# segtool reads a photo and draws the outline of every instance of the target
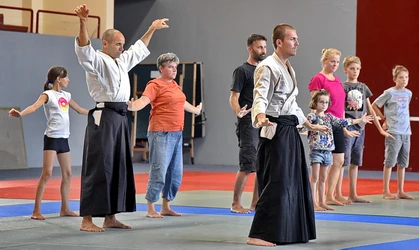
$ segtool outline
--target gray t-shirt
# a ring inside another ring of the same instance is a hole
[[[354,83],[345,82],[343,85],[346,94],[345,105],[345,118],[357,119],[362,117],[367,111],[367,98],[371,97],[372,93],[368,87],[368,86],[360,82]],[[365,123],[362,122],[357,124],[351,125],[358,130],[363,130],[365,127]],[[355,107],[356,110],[351,109],[350,107]]]
[[[380,108],[384,106],[384,114],[386,118],[389,133],[400,134],[411,134],[409,107],[412,96],[412,92],[408,89],[398,90],[393,87],[384,91],[384,93],[378,97],[375,101],[376,105]]]

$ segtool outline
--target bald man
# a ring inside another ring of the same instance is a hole
[[[120,31],[113,29],[106,30],[102,37],[102,50],[94,51],[88,36],[87,25],[89,10],[86,5],[81,5],[74,9],[80,20],[79,33],[75,41],[75,50],[80,64],[86,72],[86,80],[89,93],[96,103],[96,107],[89,111],[85,137],[82,167],[81,180],[80,215],[83,216],[80,231],[97,232],[102,232],[107,228],[131,229],[131,227],[122,223],[116,219],[115,214],[122,212],[134,212],[136,208],[134,175],[131,155],[126,103],[130,96],[130,84],[128,71],[150,54],[147,47],[155,30],[167,28],[166,19],[155,20],[144,35],[132,46],[124,52],[125,37]],[[96,226],[92,221],[92,217],[104,217],[103,227]]]

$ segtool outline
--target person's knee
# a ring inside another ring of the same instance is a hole
[[[52,174],[52,170],[43,170],[41,175],[41,179],[44,181],[47,181],[51,178]]]
[[[62,180],[69,181],[71,180],[72,176],[72,172],[71,170],[69,171],[63,171],[62,174]]]
[[[320,185],[321,184],[325,184],[327,179],[327,175],[323,175],[325,176],[320,176],[318,181]]]
[[[342,157],[333,157],[333,167],[341,168],[343,166],[344,162],[344,158]]]
[[[319,180],[318,176],[316,175],[312,175],[310,179],[310,182],[313,183],[313,184],[318,182]]]

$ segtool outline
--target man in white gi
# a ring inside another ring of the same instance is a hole
[[[296,102],[298,91],[294,71],[287,58],[296,55],[296,49],[299,44],[296,30],[288,24],[279,24],[273,30],[273,43],[275,52],[260,63],[255,70],[254,81],[254,99],[251,112],[253,126],[261,127],[259,147],[257,155],[259,180],[260,194],[255,214],[247,243],[252,245],[269,246],[309,241],[316,238],[314,212],[303,145],[296,126],[302,123],[311,130],[327,130],[326,126],[314,125],[310,124]]]
[[[115,214],[121,212],[132,212],[136,210],[134,174],[130,150],[130,144],[128,122],[126,115],[127,109],[127,102],[130,96],[130,83],[128,73],[131,69],[149,55],[148,44],[155,30],[167,28],[166,19],[155,20],[141,39],[131,46],[128,50],[124,51],[125,38],[121,32],[114,29],[106,30],[102,37],[102,51],[95,51],[92,47],[88,36],[87,25],[89,10],[85,5],[81,5],[74,9],[80,20],[79,33],[75,41],[75,50],[80,64],[86,72],[86,79],[89,93],[96,103],[96,107],[89,112],[85,138],[81,178],[80,214],[83,218],[80,228],[81,231],[96,232],[103,232],[105,228],[115,228],[130,229],[131,227],[122,223],[115,218]],[[92,217],[105,217],[103,227],[96,226],[92,221]]]

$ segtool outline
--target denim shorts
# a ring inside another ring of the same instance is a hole
[[[385,156],[384,165],[388,167],[394,167],[396,164],[401,167],[407,168],[409,164],[410,142],[410,135],[392,134],[395,139],[387,137],[385,139]]]
[[[51,150],[56,151],[57,154],[70,152],[70,150],[68,142],[68,138],[51,138],[45,135],[44,136],[44,151],[47,150]]]
[[[333,162],[333,159],[331,151],[323,150],[311,150],[309,154],[309,159],[311,164],[318,163],[325,166],[331,166]]]
[[[346,150],[344,158],[344,165],[342,166],[348,166],[351,164],[357,166],[362,166],[362,163],[364,146],[365,130],[357,130],[349,126],[347,129],[350,131],[357,131],[361,134],[357,137],[353,137],[345,136]]]

